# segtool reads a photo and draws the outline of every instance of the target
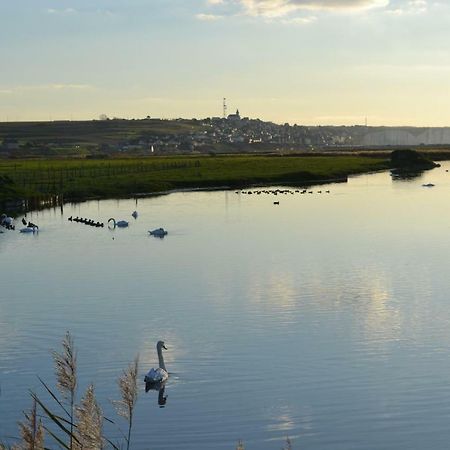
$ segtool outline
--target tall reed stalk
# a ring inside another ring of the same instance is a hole
[[[137,384],[137,380],[139,361],[139,357],[136,356],[135,360],[124,370],[122,376],[119,378],[118,383],[122,399],[114,402],[118,414],[126,419],[128,423],[128,431],[126,439],[127,445],[127,450],[130,448],[131,437],[131,433],[133,422],[133,415],[138,395]]]
[[[13,446],[11,450],[44,450],[44,429],[41,420],[37,416],[37,404],[34,399],[32,409],[28,412],[24,412],[25,421],[19,422],[19,426],[21,437],[21,442]],[[0,445],[0,449],[7,448]]]
[[[74,410],[77,381],[77,370],[76,353],[73,339],[69,331],[67,332],[62,342],[62,352],[60,353],[53,351],[53,358],[55,366],[55,372],[57,380],[57,385],[58,389],[66,400],[69,402],[70,408],[69,412],[70,418],[70,449],[73,449]]]
[[[103,416],[102,411],[96,400],[94,390],[94,386],[91,384],[87,389],[85,394],[80,403],[76,408],[75,415],[77,419],[77,428],[76,433],[77,441],[74,447],[77,450],[85,449],[86,450],[101,450],[104,448],[103,429]]]

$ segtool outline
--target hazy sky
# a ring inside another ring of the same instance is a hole
[[[242,115],[281,123],[316,124],[362,124],[367,115],[369,125],[423,125],[450,126],[450,0],[75,0],[0,0],[0,120],[31,120],[96,118],[101,114],[123,117],[205,117],[222,115],[222,98],[227,97],[229,111],[239,108]]]

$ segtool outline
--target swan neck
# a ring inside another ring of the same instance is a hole
[[[158,347],[157,352],[158,352],[159,366],[161,368],[165,370],[166,372],[166,369],[162,352],[162,348],[160,347]]]

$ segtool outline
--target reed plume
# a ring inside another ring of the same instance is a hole
[[[70,449],[73,449],[73,423],[75,398],[77,383],[77,374],[76,353],[74,345],[74,341],[69,331],[67,331],[62,343],[62,352],[60,353],[54,351],[52,353],[55,366],[55,372],[57,380],[57,385],[58,389],[66,400],[70,403]]]
[[[292,442],[291,441],[289,437],[286,437],[286,444],[283,448],[283,450],[293,450]]]
[[[117,413],[128,421],[128,434],[126,438],[127,446],[127,450],[130,448],[131,433],[133,422],[133,414],[138,395],[137,384],[138,367],[139,363],[139,358],[137,355],[134,360],[123,372],[122,376],[119,378],[118,383],[121,395],[121,400],[115,401],[114,404],[116,407]]]
[[[102,411],[96,400],[94,390],[94,386],[90,385],[87,389],[85,395],[82,399],[79,406],[77,406],[75,414],[77,419],[77,426],[76,435],[77,441],[73,447],[77,450],[85,449],[92,450],[100,450],[104,448],[103,429],[103,416]]]
[[[19,426],[21,437],[21,442],[13,446],[11,450],[44,450],[44,429],[41,420],[37,418],[37,405],[34,399],[32,409],[28,413],[24,412],[25,420],[24,422],[19,422]],[[0,445],[0,449],[7,447]]]

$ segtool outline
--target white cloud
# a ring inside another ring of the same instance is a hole
[[[283,17],[295,12],[303,10],[317,11],[321,10],[336,11],[354,11],[385,7],[389,5],[389,0],[237,0],[246,14],[253,16],[274,17]],[[229,4],[233,0],[228,0]]]
[[[208,14],[200,13],[195,16],[198,20],[205,21],[214,21],[218,20],[222,18],[222,16],[213,14]]]
[[[213,20],[229,16],[248,16],[263,19],[270,22],[277,20],[286,24],[306,24],[314,22],[320,18],[320,14],[365,12],[373,10],[383,12],[392,16],[413,15],[426,13],[433,3],[429,3],[429,0],[204,0],[211,14],[197,14],[197,20]]]
[[[315,16],[308,16],[304,17],[299,17],[287,18],[282,20],[282,23],[287,24],[301,25],[305,25],[313,23],[317,21],[317,17]]]
[[[392,9],[388,9],[386,12],[391,15],[397,16],[426,13],[428,9],[428,4],[426,0],[408,0],[398,7]]]
[[[0,95],[21,94],[25,92],[38,91],[69,91],[78,90],[76,91],[94,89],[94,87],[86,84],[56,83],[51,84],[35,85],[24,85],[16,86],[8,88],[0,89]]]
[[[111,16],[115,16],[114,12],[108,9],[97,8],[93,7],[91,8],[77,9],[70,7],[65,8],[48,8],[46,11],[47,14],[55,16],[73,16],[88,15]]]
[[[77,12],[78,11],[73,8],[69,8],[59,9],[50,8],[46,10],[48,14],[57,15],[66,15],[73,14]]]

